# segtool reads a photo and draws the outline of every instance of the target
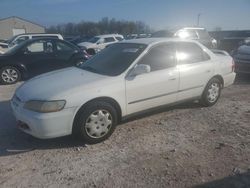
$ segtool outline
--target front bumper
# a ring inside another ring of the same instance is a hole
[[[43,139],[59,137],[67,135],[69,135],[72,133],[72,129],[73,121],[75,113],[75,108],[67,108],[62,110],[58,112],[46,113],[39,113],[27,110],[23,108],[23,103],[19,101],[16,101],[14,97],[11,101],[11,106],[14,114],[19,125],[18,127],[23,131],[35,137]]]

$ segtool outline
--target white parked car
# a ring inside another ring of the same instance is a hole
[[[38,33],[24,33],[26,34],[22,34],[16,35],[11,38],[6,42],[8,43],[1,43],[2,47],[7,48],[13,47],[19,44],[24,41],[29,40],[27,39],[32,39],[45,37],[56,38],[63,40],[63,39],[62,35],[58,34],[54,34]],[[4,45],[6,46],[3,46]]]
[[[129,115],[149,109],[161,106],[189,100],[195,100],[199,99],[203,105],[208,106],[214,105],[220,97],[222,88],[233,84],[235,77],[233,59],[225,53],[221,53],[215,54],[196,41],[176,39],[158,39],[148,38],[146,39],[137,39],[120,42],[110,46],[83,64],[79,67],[73,67],[45,74],[34,78],[26,82],[18,88],[11,101],[11,105],[20,128],[25,132],[39,138],[51,138],[74,134],[82,138],[89,143],[98,143],[108,138],[114,130],[116,125],[123,119]]]
[[[96,36],[92,38],[87,42],[83,42],[78,44],[79,47],[85,50],[88,50],[88,52],[92,53],[91,51],[92,49],[93,53],[92,55],[96,52],[97,52],[103,49],[107,46],[114,43],[124,40],[124,39],[123,35],[115,34],[109,34],[107,35],[102,35]]]

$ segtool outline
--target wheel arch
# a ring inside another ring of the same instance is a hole
[[[99,97],[92,99],[83,104],[77,111],[74,117],[72,129],[73,129],[76,122],[78,118],[81,111],[88,105],[93,102],[101,101],[102,102],[106,102],[110,104],[115,107],[116,111],[117,111],[118,119],[118,124],[121,120],[122,116],[122,111],[120,106],[118,102],[114,99],[110,97]]]
[[[221,87],[222,89],[224,86],[224,80],[222,76],[218,74],[214,76],[209,80],[209,81],[214,78],[217,78],[221,83],[222,84]]]

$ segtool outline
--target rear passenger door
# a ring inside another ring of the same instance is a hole
[[[182,100],[187,99],[194,97],[201,96],[202,92],[208,81],[212,76],[214,73],[214,63],[210,58],[210,57],[198,44],[191,42],[177,42],[176,44],[177,48],[177,52],[176,54],[178,63],[178,67],[180,74],[180,79],[178,96],[178,100]]]

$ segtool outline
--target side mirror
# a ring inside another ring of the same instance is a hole
[[[142,74],[148,73],[152,70],[151,69],[149,65],[141,64],[137,64],[139,65],[136,65],[130,74],[132,76],[134,76]]]

